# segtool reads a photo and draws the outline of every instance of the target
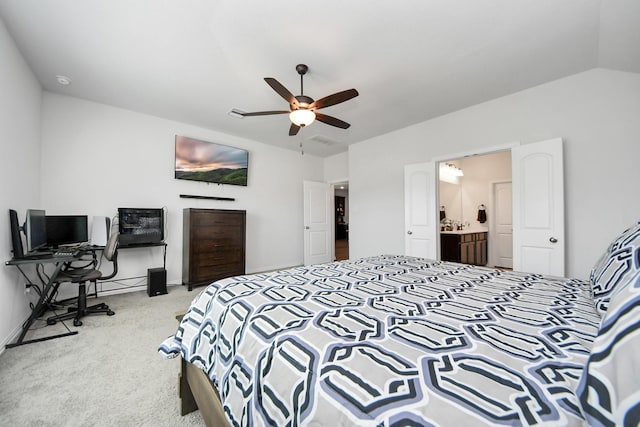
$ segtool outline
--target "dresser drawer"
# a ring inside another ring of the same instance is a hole
[[[238,215],[228,214],[220,214],[208,215],[199,213],[195,215],[193,222],[193,226],[197,228],[206,227],[217,227],[226,225],[231,226],[244,226],[244,218]]]
[[[186,208],[183,212],[183,284],[189,285],[189,290],[194,285],[204,285],[225,277],[245,274],[245,236],[246,212],[239,210],[227,210]]]
[[[235,276],[244,274],[244,266],[238,265],[227,265],[221,266],[198,266],[193,273],[192,280],[192,284],[207,284],[223,278]]]
[[[215,250],[205,251],[200,252],[193,255],[194,261],[197,265],[217,265],[226,262],[241,262],[243,258],[244,249],[238,246],[230,246],[226,247],[215,248]]]

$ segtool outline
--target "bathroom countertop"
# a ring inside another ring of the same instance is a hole
[[[461,230],[444,231],[440,231],[441,234],[459,234],[457,235],[475,233],[488,232],[488,228],[475,227],[477,228],[472,228]]]

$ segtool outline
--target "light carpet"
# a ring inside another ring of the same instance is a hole
[[[117,313],[113,316],[95,315],[84,317],[82,326],[74,328],[71,320],[63,322],[72,330],[78,330],[79,334],[7,349],[0,356],[0,425],[17,426],[205,426],[199,411],[183,417],[179,415],[178,383],[179,359],[165,360],[156,351],[159,344],[177,330],[176,312],[184,312],[198,291],[188,292],[184,286],[169,286],[169,294],[150,297],[143,291],[89,299],[89,303],[105,302]],[[26,339],[64,332],[64,325],[47,326],[41,319]]]

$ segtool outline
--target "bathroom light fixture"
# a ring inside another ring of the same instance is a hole
[[[452,176],[464,176],[464,174],[461,169],[452,163],[445,163],[444,165],[440,167],[440,171],[442,172],[444,170],[449,174]]]
[[[298,109],[292,111],[289,115],[290,120],[296,125],[301,127],[310,125],[314,121],[316,117],[315,113],[311,110],[303,109]]]
[[[439,174],[440,180],[454,184],[457,184],[459,180],[459,177],[464,176],[463,170],[451,163],[441,163],[439,169]]]
[[[445,168],[447,168],[448,169],[450,174],[457,177],[464,176],[464,174],[462,170],[460,168],[453,164],[449,163],[445,163]]]

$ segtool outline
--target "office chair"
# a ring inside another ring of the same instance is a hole
[[[54,325],[57,321],[73,318],[73,325],[77,327],[82,325],[81,318],[90,314],[95,314],[102,313],[111,316],[115,314],[105,303],[87,306],[87,301],[86,282],[93,283],[96,290],[98,280],[107,280],[113,278],[118,272],[117,258],[118,240],[119,236],[118,223],[114,221],[111,228],[110,237],[103,251],[104,257],[113,264],[113,272],[105,277],[97,268],[75,268],[69,265],[60,272],[56,278],[58,284],[66,282],[78,284],[79,291],[77,299],[77,306],[69,308],[67,313],[57,315],[47,318],[47,325]],[[95,256],[94,258],[94,267],[95,267]]]

